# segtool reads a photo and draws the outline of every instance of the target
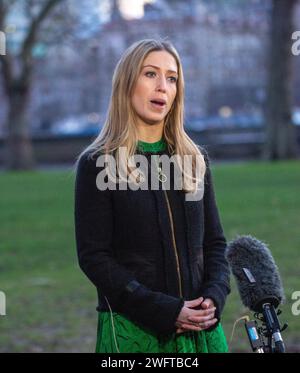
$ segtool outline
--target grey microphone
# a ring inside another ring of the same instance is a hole
[[[284,352],[285,348],[283,342],[280,331],[280,326],[275,309],[285,300],[282,284],[278,268],[275,263],[270,251],[265,243],[249,235],[240,236],[228,243],[226,254],[226,258],[229,263],[233,274],[236,280],[241,299],[244,305],[252,311],[263,314],[265,323],[273,338],[275,343],[275,352]]]

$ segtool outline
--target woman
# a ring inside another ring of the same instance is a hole
[[[114,72],[111,98],[106,121],[100,135],[78,158],[75,192],[75,225],[77,249],[80,267],[97,288],[99,319],[96,352],[227,352],[227,346],[220,320],[226,297],[230,291],[228,267],[224,255],[226,244],[216,204],[208,157],[203,148],[198,148],[185,132],[183,126],[184,84],[182,66],[177,52],[169,42],[149,39],[137,42],[125,51]],[[169,168],[162,169],[162,158],[170,160],[173,155],[175,161],[169,163]],[[134,168],[132,163],[136,158],[149,168]],[[191,157],[190,168],[179,161],[186,156]],[[159,188],[153,188],[156,179]],[[145,188],[134,188],[143,184]]]

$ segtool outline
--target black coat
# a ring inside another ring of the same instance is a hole
[[[96,185],[96,177],[102,168],[96,167],[96,159],[91,159],[87,153],[80,158],[77,171],[75,187],[75,228],[77,249],[80,267],[96,287],[98,292],[98,310],[109,310],[104,296],[106,296],[113,311],[121,313],[152,332],[169,333],[176,331],[175,323],[185,300],[195,299],[200,296],[213,299],[217,308],[216,317],[220,320],[226,297],[230,290],[228,265],[224,256],[226,244],[216,204],[208,157],[204,149],[201,149],[206,161],[205,187],[204,198],[200,201],[185,201],[184,191],[142,190],[110,190],[100,191]]]

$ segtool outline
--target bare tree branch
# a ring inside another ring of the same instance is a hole
[[[34,161],[28,123],[26,116],[26,112],[30,98],[30,92],[34,63],[34,59],[32,54],[32,50],[36,43],[40,38],[42,29],[47,34],[47,29],[52,30],[51,20],[47,25],[47,20],[51,12],[61,3],[67,0],[22,0],[21,8],[22,16],[26,19],[27,23],[26,33],[17,55],[11,51],[7,51],[6,55],[0,57],[1,73],[3,74],[8,106],[7,123],[8,132],[7,139],[7,157],[8,167],[14,169],[28,169],[34,166]],[[5,19],[10,12],[12,3],[21,3],[20,0],[0,0],[0,25],[5,31]],[[57,9],[59,15],[64,15],[61,9]]]
[[[48,0],[44,6],[43,6],[38,14],[32,21],[27,35],[25,39],[20,53],[20,57],[23,62],[23,68],[21,74],[21,80],[24,82],[29,81],[31,77],[31,66],[32,58],[31,54],[32,48],[36,40],[38,31],[42,23],[55,6],[64,1],[65,0]]]
[[[76,32],[78,32],[78,17],[70,6],[68,1],[65,1],[61,6],[56,8],[51,15],[43,25],[42,29],[40,31],[38,37],[41,42],[49,46],[57,45],[59,40],[59,46],[65,45],[69,45],[73,42],[78,38]],[[62,35],[64,36],[62,39]]]
[[[25,61],[27,61],[30,56],[32,47],[33,46],[36,39],[37,33],[38,30],[41,24],[55,6],[65,0],[48,0],[44,6],[42,8],[39,13],[36,17],[32,22],[30,26],[28,34],[23,43],[23,46],[20,54],[21,58]]]

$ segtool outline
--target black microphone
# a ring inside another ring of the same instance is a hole
[[[229,243],[226,252],[226,256],[237,283],[238,288],[243,304],[252,311],[263,314],[264,319],[267,329],[273,338],[275,343],[275,352],[284,352],[285,348],[283,342],[280,332],[280,326],[275,309],[285,300],[282,284],[278,268],[266,244],[251,236],[240,236]]]

